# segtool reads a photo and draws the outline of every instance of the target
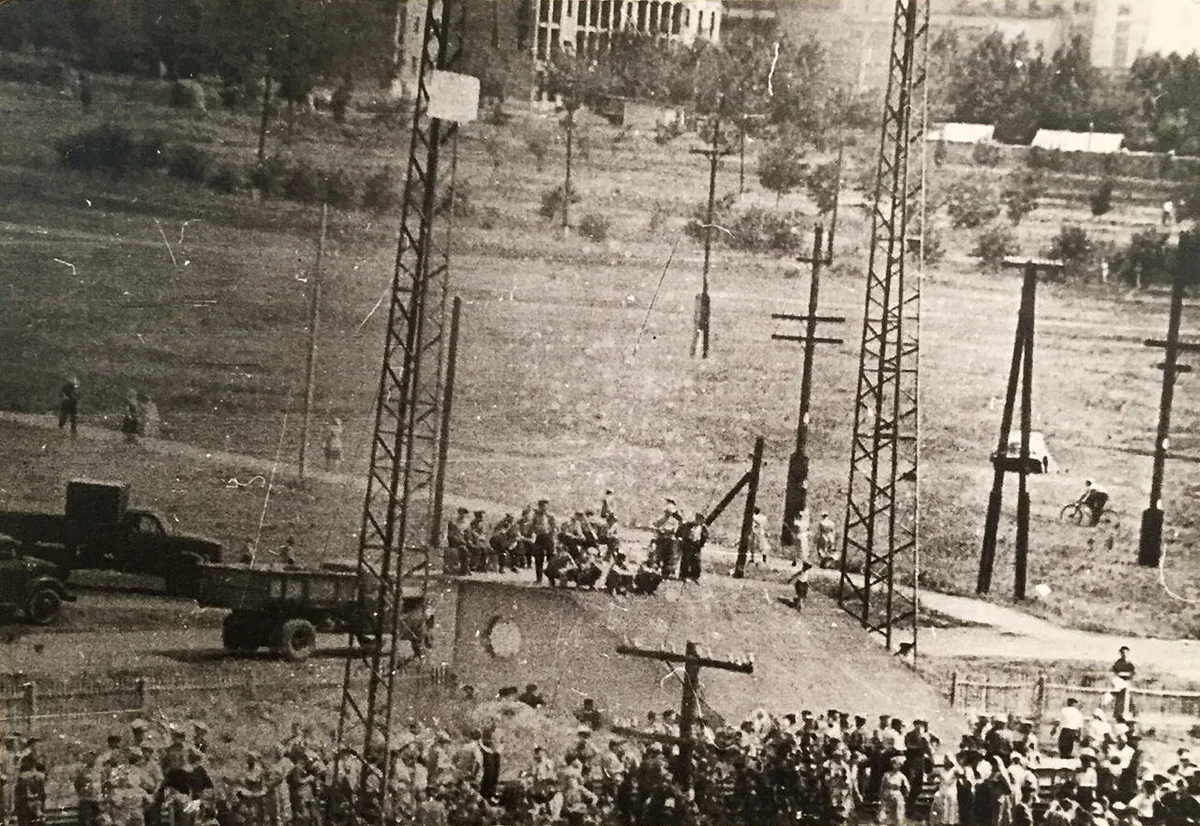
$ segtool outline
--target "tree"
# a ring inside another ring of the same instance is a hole
[[[806,177],[805,183],[809,195],[816,205],[819,213],[823,215],[832,211],[836,204],[840,186],[838,165],[835,161],[815,166]]]
[[[808,166],[797,149],[796,141],[784,136],[767,145],[760,153],[758,161],[758,176],[760,184],[768,190],[775,193],[777,207],[783,195],[805,184],[808,176]]]
[[[577,55],[573,49],[560,48],[552,56],[548,66],[546,78],[548,91],[557,98],[565,114],[561,123],[566,137],[565,172],[562,191],[568,196],[575,192],[572,183],[572,158],[576,111],[585,104],[595,106],[602,102],[615,83],[609,65],[585,55]],[[563,197],[561,201],[562,211],[562,226],[565,232],[569,227],[571,197]]]
[[[1008,218],[1014,226],[1020,223],[1022,219],[1036,208],[1040,198],[1044,197],[1046,190],[1044,175],[1038,170],[1014,168],[1008,176],[1002,193]]]

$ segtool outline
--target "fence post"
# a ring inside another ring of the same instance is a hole
[[[1045,711],[1046,689],[1046,677],[1044,672],[1039,672],[1035,685],[1035,693],[1034,697],[1035,711],[1035,717],[1039,725],[1042,723]]]
[[[949,704],[951,708],[955,707],[957,692],[957,682],[958,680],[956,671],[952,671],[950,680],[949,699]]]
[[[983,701],[983,714],[990,714],[990,675],[984,677],[984,680],[982,697]]]
[[[146,682],[144,677],[138,677],[135,681],[135,688],[136,706],[139,711],[144,711],[146,707]]]
[[[36,685],[34,681],[27,681],[22,686],[26,711],[27,724],[32,730],[33,726],[33,720],[37,712],[37,698]]]

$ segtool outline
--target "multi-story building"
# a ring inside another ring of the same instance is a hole
[[[633,32],[660,36],[664,41],[690,46],[701,38],[719,43],[723,10],[721,0],[540,0],[532,55],[537,62],[545,61],[560,48],[572,50],[578,54],[594,54],[608,49],[613,33]]]
[[[1140,55],[1177,53],[1186,55],[1200,49],[1200,0],[1091,0],[1095,7],[1092,15],[1090,37],[1092,60],[1097,67],[1115,70],[1127,69]]]

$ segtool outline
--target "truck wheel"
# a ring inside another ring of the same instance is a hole
[[[228,651],[239,654],[246,654],[254,652],[259,646],[255,636],[255,625],[253,619],[235,612],[227,616],[223,622],[222,637],[223,646]]]
[[[280,633],[277,649],[280,655],[291,661],[302,661],[308,658],[316,646],[316,630],[312,623],[302,619],[292,619],[283,623]]]
[[[47,625],[55,621],[61,613],[62,600],[57,591],[50,587],[44,586],[35,591],[31,596],[26,607],[26,615],[29,622],[38,625]]]

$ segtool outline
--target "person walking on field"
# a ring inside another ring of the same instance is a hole
[[[343,457],[343,444],[342,440],[343,428],[341,419],[335,417],[327,429],[324,437],[323,450],[325,461],[326,470],[339,466]]]
[[[767,528],[766,517],[761,513],[761,509],[755,507],[752,521],[750,555],[752,563],[757,555],[761,557],[761,561],[765,563],[770,549],[770,544],[767,535]]]
[[[72,376],[60,389],[59,418],[59,428],[62,429],[69,421],[71,437],[77,436],[77,426],[78,404],[80,392],[80,388],[78,380]]]

